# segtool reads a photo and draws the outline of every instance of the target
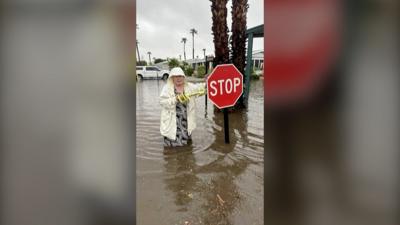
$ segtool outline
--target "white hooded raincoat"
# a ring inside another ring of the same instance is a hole
[[[176,123],[176,102],[177,104],[176,96],[174,92],[174,85],[171,77],[169,77],[166,84],[163,88],[161,92],[159,101],[162,108],[161,112],[160,129],[161,134],[166,137],[172,140],[176,139],[177,124]],[[188,133],[190,136],[192,132],[196,127],[196,117],[195,110],[196,106],[195,101],[195,97],[191,97],[187,104],[187,113],[188,129]],[[197,84],[186,82],[185,81],[184,88],[185,93],[190,93],[198,91],[200,89],[205,87],[205,83],[199,83]]]

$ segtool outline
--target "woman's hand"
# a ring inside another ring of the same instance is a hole
[[[185,103],[189,101],[190,99],[191,98],[184,93],[180,93],[182,94],[178,94],[176,97],[177,101],[182,102],[180,103]]]

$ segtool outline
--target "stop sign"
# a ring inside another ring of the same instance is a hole
[[[265,15],[265,39],[264,37],[265,53],[264,71],[265,77],[265,100],[267,105],[279,105],[302,101],[306,100],[313,96],[316,92],[328,79],[329,72],[338,56],[341,39],[341,20],[342,16],[341,5],[343,1],[329,0],[269,0],[264,3]]]
[[[207,78],[207,92],[209,100],[215,104],[220,109],[232,106],[236,105],[235,104],[242,94],[243,90],[243,76],[236,67],[232,64],[222,64],[215,67],[211,74]]]

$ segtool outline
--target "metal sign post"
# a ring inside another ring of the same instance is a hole
[[[224,119],[224,139],[226,144],[229,144],[230,143],[229,134],[229,119],[228,112],[227,108],[225,108],[223,109]]]
[[[229,143],[229,124],[228,107],[234,106],[242,94],[243,92],[243,76],[237,69],[233,64],[222,64],[215,67],[211,74],[207,78],[207,91],[208,97],[212,103],[220,109],[223,109],[224,117],[224,129],[225,143]]]

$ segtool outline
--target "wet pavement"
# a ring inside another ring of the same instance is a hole
[[[263,81],[252,81],[249,102],[248,110],[234,112],[229,114],[230,126],[230,144],[224,144],[223,119],[223,114],[214,110],[212,103],[208,101],[206,109],[204,96],[197,98],[196,117],[197,127],[192,134],[193,143],[189,146],[172,149],[163,148],[163,139],[159,132],[160,108],[157,100],[165,81],[159,80],[146,80],[136,83],[136,125],[137,185],[137,221],[139,225],[159,224],[263,224],[263,198],[264,142]]]

